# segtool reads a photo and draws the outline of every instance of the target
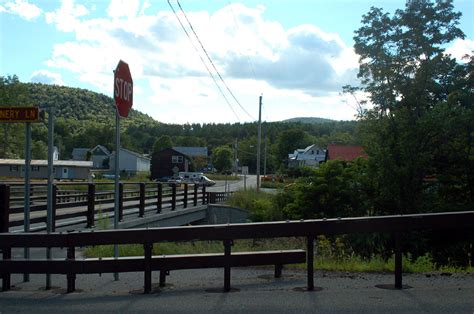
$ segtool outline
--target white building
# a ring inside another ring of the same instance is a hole
[[[130,175],[138,174],[136,173],[140,172],[150,172],[150,158],[144,156],[138,153],[122,148],[120,149],[119,164],[119,172],[125,172]],[[115,151],[110,156],[110,170],[115,171]]]
[[[288,155],[288,166],[291,167],[305,166],[312,167],[319,167],[319,164],[325,161],[326,154],[326,150],[319,147],[314,144],[309,146],[304,149],[298,149],[294,151],[294,153]]]

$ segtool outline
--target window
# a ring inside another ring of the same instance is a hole
[[[39,166],[31,166],[31,171],[38,172],[39,170]]]
[[[172,158],[172,163],[183,163],[183,156],[179,156],[173,155]]]
[[[19,166],[17,165],[10,165],[10,172],[18,172],[19,170]]]

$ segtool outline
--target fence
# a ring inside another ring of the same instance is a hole
[[[182,184],[183,185],[155,183],[119,183],[119,221],[123,220],[125,211],[138,208],[138,217],[144,217],[146,212],[161,213],[164,208],[174,210],[179,206],[185,208],[202,204],[221,202],[227,198],[228,194],[222,193],[208,193],[205,186]],[[57,183],[53,185],[52,209],[53,231],[59,220],[64,221],[63,225],[68,225],[65,221],[75,219],[74,225],[79,221],[86,222],[87,229],[93,227],[100,208],[101,214],[114,213],[114,193],[113,183]],[[7,232],[9,227],[16,227],[24,224],[24,189],[22,184],[0,184],[0,232]],[[46,184],[32,184],[30,192],[30,224],[46,224],[47,199]],[[44,225],[36,230],[40,231],[45,229]]]
[[[389,232],[395,234],[395,288],[402,289],[402,268],[401,237],[402,233],[418,230],[439,230],[471,228],[474,224],[474,211],[462,212],[440,213],[393,216],[361,217],[351,218],[259,223],[204,226],[194,226],[163,228],[77,232],[69,233],[34,234],[30,233],[18,234],[0,233],[0,248],[3,248],[3,260],[0,260],[0,272],[3,278],[2,282],[4,291],[10,289],[10,273],[34,272],[47,274],[52,272],[66,274],[68,281],[68,291],[74,291],[76,274],[85,273],[100,273],[110,271],[124,272],[144,271],[144,292],[151,291],[151,274],[153,270],[166,270],[167,264],[157,257],[152,256],[152,247],[154,243],[175,241],[210,240],[224,241],[224,256],[219,257],[220,264],[224,269],[224,291],[230,291],[230,271],[234,261],[231,254],[232,241],[239,239],[293,237],[306,237],[307,290],[314,290],[314,238],[319,235],[331,235],[357,233],[370,233]],[[128,258],[85,260],[75,260],[75,248],[80,247],[105,244],[141,244],[144,248],[144,256],[132,259]],[[15,247],[68,247],[68,257],[63,260],[11,260],[11,249]],[[198,260],[187,259],[188,266],[195,268],[206,266],[206,256],[197,256]],[[192,258],[187,255],[182,258]]]

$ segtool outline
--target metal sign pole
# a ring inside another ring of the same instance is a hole
[[[115,165],[115,192],[114,215],[114,229],[118,229],[119,217],[119,169],[120,141],[120,118],[119,113],[117,108],[116,111],[116,142]],[[114,246],[114,257],[118,259],[118,246],[116,243]],[[114,273],[114,278],[116,281],[119,280],[119,273]]]
[[[25,233],[30,231],[30,175],[31,153],[31,123],[27,122],[25,126],[25,166],[24,189],[24,231]],[[25,260],[28,260],[30,256],[30,252],[29,248],[25,247],[24,250],[24,256]],[[29,282],[30,278],[28,273],[23,274],[23,282]]]
[[[53,211],[52,205],[53,189],[53,153],[54,129],[53,117],[54,113],[54,108],[49,106],[48,123],[48,168],[47,201],[47,234],[51,233],[53,229],[52,222],[53,224],[53,219],[52,215]],[[46,278],[46,289],[51,289],[51,275],[47,273]],[[46,251],[46,259],[51,259],[51,249],[49,246]]]

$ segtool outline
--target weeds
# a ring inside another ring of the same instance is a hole
[[[340,240],[331,241],[321,235],[318,239],[315,249],[316,253],[314,265],[315,269],[331,271],[364,272],[394,272],[394,258],[385,259],[380,256],[372,256],[369,258],[363,258],[355,254],[343,246]],[[221,241],[191,241],[189,242],[164,243],[154,244],[153,249],[153,255],[197,254],[206,253],[223,253],[224,249]],[[290,249],[304,249],[306,245],[306,238],[282,238],[280,239],[261,239],[239,240],[235,241],[232,252],[253,251],[281,250]],[[453,273],[458,272],[474,272],[474,268],[471,266],[465,268],[452,266],[439,266],[435,264],[429,254],[413,259],[410,254],[403,256],[402,262],[403,272],[408,273],[445,272]],[[86,247],[85,254],[86,257],[109,257],[113,256],[113,245]],[[143,256],[144,252],[143,245],[119,245],[119,256]],[[302,269],[306,268],[305,264],[287,266]]]

